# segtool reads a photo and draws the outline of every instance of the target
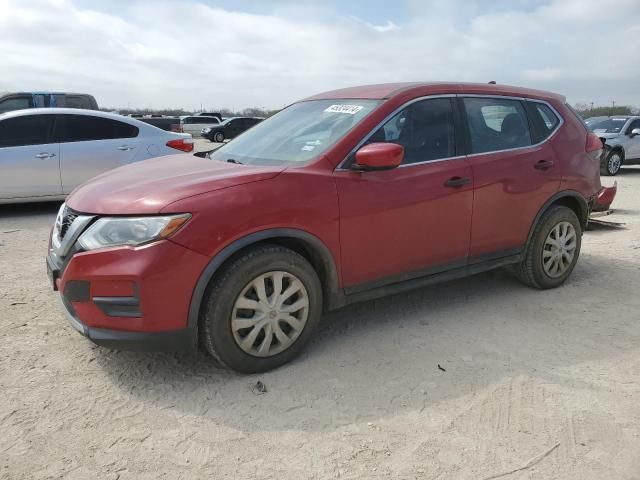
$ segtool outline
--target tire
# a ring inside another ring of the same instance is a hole
[[[619,172],[624,159],[624,155],[618,150],[612,150],[606,157],[604,161],[601,165],[601,175],[610,176],[615,176]]]
[[[225,137],[223,133],[221,132],[217,132],[213,137],[213,141],[217,143],[221,143],[224,141]]]
[[[273,369],[290,361],[299,354],[312,335],[322,315],[322,289],[317,273],[306,259],[292,250],[276,245],[265,244],[249,249],[229,264],[212,280],[206,293],[200,318],[199,335],[201,344],[221,365],[243,373],[258,373]],[[262,296],[269,303],[277,304],[283,298],[282,311],[302,303],[307,299],[307,306],[289,313],[282,313],[278,307],[268,306],[261,299],[256,284],[262,284],[265,289]],[[282,294],[299,289],[289,297],[275,295],[277,281],[280,285]],[[266,351],[262,350],[268,334],[271,339]],[[295,319],[295,323],[288,323],[280,315]],[[258,333],[250,337],[257,328]],[[255,306],[259,308],[243,308]]]
[[[521,263],[515,265],[513,270],[520,281],[531,287],[539,289],[547,289],[559,287],[571,274],[578,259],[581,246],[582,226],[576,214],[568,207],[556,205],[549,208],[542,216],[537,223]],[[563,240],[562,232],[568,232],[564,238],[569,238],[572,229],[575,236],[566,241],[566,246],[564,250],[553,245],[554,241],[561,244]],[[569,262],[568,260],[569,250],[573,253]],[[554,269],[556,263],[562,268]]]

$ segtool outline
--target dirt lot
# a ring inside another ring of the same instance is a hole
[[[570,281],[562,288],[544,292],[527,289],[499,271],[351,307],[328,315],[316,338],[297,362],[261,376],[244,376],[216,369],[205,355],[189,356],[116,352],[95,347],[67,325],[45,275],[44,260],[48,233],[57,205],[0,207],[0,478],[108,478],[112,479],[207,478],[323,479],[327,478],[620,479],[640,478],[640,200],[640,170],[626,170],[619,177],[618,212],[607,220],[627,223],[623,229],[599,229],[585,233],[582,256]],[[268,392],[257,396],[250,387],[260,379]]]

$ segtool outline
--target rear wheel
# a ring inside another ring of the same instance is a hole
[[[569,276],[574,268],[579,256],[581,245],[582,227],[575,213],[570,208],[558,205],[552,207],[544,213],[535,228],[522,262],[514,267],[515,274],[522,282],[534,288],[543,289],[555,288],[563,283]]]
[[[295,252],[276,245],[263,245],[250,250],[227,266],[219,276],[214,279],[206,298],[200,324],[200,340],[207,351],[225,366],[244,373],[257,373],[275,368],[289,361],[299,354],[310,337],[322,314],[322,290],[317,274],[307,260]]]
[[[221,132],[217,132],[214,136],[214,141],[218,143],[222,143],[223,142],[225,138],[223,133]]]
[[[622,153],[618,150],[612,150],[607,156],[604,162],[601,166],[601,175],[614,176],[619,172],[623,161],[623,157]]]

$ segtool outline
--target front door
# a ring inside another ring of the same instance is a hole
[[[350,158],[345,167],[335,172],[340,208],[342,274],[344,286],[354,292],[466,265],[469,246],[473,196],[472,172],[465,158],[458,156],[453,110],[453,98],[436,98],[418,101],[404,108],[370,136],[366,143],[391,142],[403,145],[405,152],[403,163],[393,170],[360,172],[349,169]]]
[[[51,137],[54,115],[42,114],[11,117],[0,121],[0,199],[47,196],[58,196],[62,194],[59,165],[60,155],[58,143],[51,143]]]
[[[130,124],[106,118],[94,116],[77,114],[62,114],[57,116],[55,131],[61,143],[61,157],[60,164],[62,185],[64,194],[70,193],[76,186],[97,175],[107,171],[132,162],[141,147],[138,137],[138,128]]]
[[[640,135],[632,136],[631,132],[635,129],[640,129],[640,118],[635,120],[631,121],[625,133],[628,137],[625,150],[626,158],[636,160],[640,159]]]

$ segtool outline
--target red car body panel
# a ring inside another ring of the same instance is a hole
[[[195,195],[200,195],[209,191],[220,190],[234,186],[272,178],[282,171],[284,167],[252,167],[220,162],[213,162],[199,157],[183,155],[170,155],[132,164],[100,175],[90,180],[74,191],[67,199],[67,205],[78,211],[100,214],[155,214],[171,203]]]
[[[565,194],[584,202],[593,201],[600,190],[599,163],[585,153],[586,129],[564,105],[564,97],[546,92],[499,85],[433,83],[372,85],[323,93],[309,99],[378,99],[381,103],[347,134],[317,158],[300,166],[274,167],[239,165],[180,155],[139,162],[102,175],[81,186],[68,197],[67,205],[75,211],[97,215],[143,215],[190,213],[192,217],[171,239],[136,248],[121,247],[76,253],[61,270],[58,285],[62,292],[71,280],[90,282],[90,297],[124,297],[139,293],[141,317],[110,317],[88,300],[72,304],[81,322],[91,327],[122,331],[157,332],[184,329],[198,314],[202,292],[202,279],[208,280],[219,257],[247,237],[264,232],[298,232],[312,238],[328,252],[328,260],[335,268],[335,291],[347,298],[350,293],[474,263],[482,259],[523,250],[535,220],[549,202]],[[371,131],[406,102],[422,97],[440,95],[493,95],[544,100],[562,115],[563,124],[548,140],[530,147],[401,166],[394,169],[365,172],[343,169],[339,166]],[[451,189],[444,184],[453,177],[468,178],[468,184]],[[536,168],[539,161],[551,162],[550,168]]]
[[[351,171],[336,171],[335,176],[340,204],[343,287],[349,287],[374,282],[380,279],[423,270],[456,262],[464,262],[468,254],[473,202],[473,184],[454,189],[445,187],[445,182],[453,176],[471,177],[471,169],[465,158],[444,162],[435,162],[364,174]],[[440,237],[439,241],[433,241],[434,237]]]

